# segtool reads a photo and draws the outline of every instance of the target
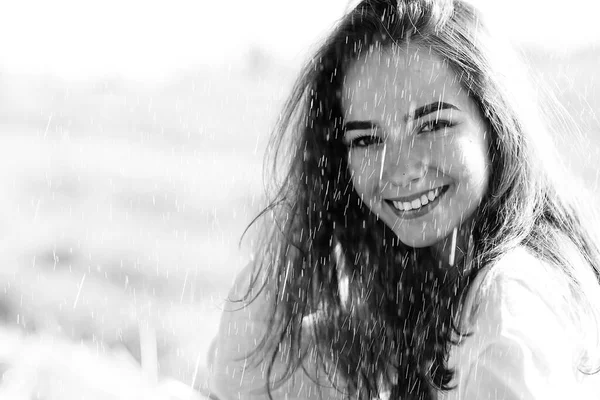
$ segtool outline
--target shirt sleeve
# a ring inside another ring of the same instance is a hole
[[[255,350],[268,328],[268,318],[271,307],[269,301],[272,294],[267,284],[264,291],[253,301],[248,303],[227,303],[224,310],[214,348],[210,370],[209,388],[212,396],[222,400],[246,399],[251,400],[268,400],[266,388],[267,382],[267,374],[266,361],[258,359],[247,359],[248,355]],[[300,399],[340,399],[344,397],[332,385],[324,374],[316,368],[316,362],[309,357],[303,368],[297,369],[282,385],[273,387],[271,393],[274,400],[283,399],[289,400]],[[289,357],[289,346],[283,342],[272,369],[272,380],[277,380],[283,376],[286,371],[286,357]],[[251,267],[247,267],[239,276],[230,294],[230,298],[239,298],[246,292],[250,278]]]
[[[498,339],[487,347],[478,357],[465,380],[464,395],[465,400],[480,400],[484,399],[505,400],[563,399],[574,398],[577,387],[566,363],[562,365],[554,365],[543,359],[542,355],[523,342],[515,338],[504,337]]]
[[[568,289],[547,278],[545,269],[532,266],[528,272],[513,274],[509,271],[494,278],[489,290],[481,302],[471,336],[466,338],[459,346],[456,354],[459,379],[456,395],[462,400],[544,400],[576,398],[588,398],[579,393],[580,388],[577,371],[577,336],[573,320],[568,319],[567,298]],[[537,273],[528,276],[533,270]]]

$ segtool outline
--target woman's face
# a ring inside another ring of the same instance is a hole
[[[472,216],[485,195],[490,173],[490,163],[487,152],[488,140],[485,122],[478,107],[469,95],[456,75],[441,58],[424,49],[414,47],[377,49],[356,61],[349,67],[343,87],[342,103],[345,125],[344,140],[348,147],[348,163],[354,187],[364,203],[385,223],[392,229],[404,244],[414,247],[426,247],[439,243]]]

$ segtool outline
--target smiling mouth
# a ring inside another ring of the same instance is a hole
[[[423,193],[419,195],[405,198],[393,199],[388,199],[384,200],[395,212],[400,218],[415,218],[425,214],[435,207],[439,203],[439,199],[445,194],[449,187],[447,184],[446,186],[442,186]]]

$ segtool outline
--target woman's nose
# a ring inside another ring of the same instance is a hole
[[[384,184],[387,183],[397,186],[404,187],[415,181],[423,178],[426,172],[426,161],[424,155],[418,148],[411,143],[386,143],[381,166],[381,178]]]

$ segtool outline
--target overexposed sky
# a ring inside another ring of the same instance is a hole
[[[202,64],[227,65],[241,59],[249,47],[258,46],[291,64],[302,60],[318,40],[323,37],[345,10],[348,0],[113,0],[91,1],[85,0],[0,0],[0,70],[55,74],[64,77],[82,78],[101,75],[123,75],[127,77],[151,78]],[[600,25],[597,18],[600,3],[596,0],[471,0],[489,9],[499,24],[506,24],[507,34],[516,41],[533,42],[546,47],[561,49],[592,42],[600,43]]]

